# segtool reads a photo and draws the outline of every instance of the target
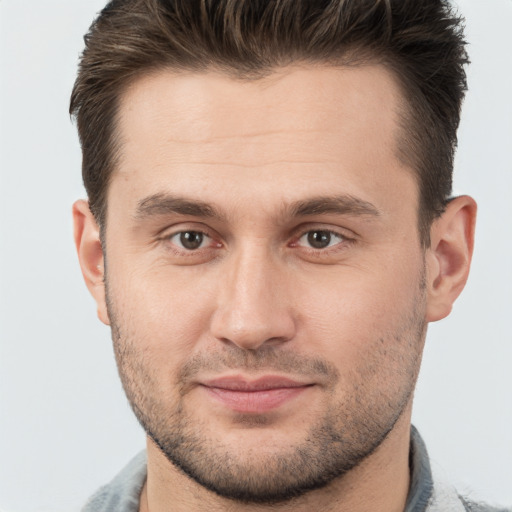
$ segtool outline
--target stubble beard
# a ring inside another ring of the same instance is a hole
[[[424,317],[425,294],[422,285],[415,303],[396,332],[386,334],[374,343],[375,349],[364,366],[356,369],[346,382],[355,382],[350,390],[324,408],[325,413],[314,422],[299,442],[279,450],[241,453],[211,432],[207,420],[200,421],[187,411],[185,385],[201,370],[237,369],[241,371],[272,370],[310,376],[322,374],[327,386],[326,395],[333,397],[340,378],[337,368],[329,362],[318,358],[306,358],[289,351],[271,347],[249,352],[233,346],[216,354],[205,354],[193,357],[184,365],[175,383],[180,387],[179,400],[173,404],[164,399],[152,374],[150,365],[118,314],[109,294],[107,281],[107,303],[118,370],[129,402],[138,420],[148,435],[172,464],[200,485],[222,497],[242,503],[275,504],[286,502],[327,485],[346,474],[374,453],[392,430],[410,403],[418,373],[426,328]],[[239,417],[239,424],[245,422],[258,436],[259,428],[265,428],[266,419],[264,415],[258,418]],[[401,373],[400,383],[391,390],[379,389],[379,383],[387,377],[381,373],[390,372],[388,378],[394,378],[393,371]]]

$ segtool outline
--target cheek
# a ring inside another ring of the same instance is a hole
[[[382,261],[371,269],[367,268],[343,268],[333,269],[333,273],[314,280],[303,279],[297,291],[298,296],[305,298],[301,308],[302,322],[307,332],[306,337],[318,345],[313,350],[319,350],[342,362],[359,357],[373,350],[385,340],[389,344],[405,330],[422,321],[422,294],[421,290],[422,268],[421,261],[401,258],[399,268],[392,268],[389,261]]]
[[[311,310],[311,327],[306,334],[305,339],[312,340],[307,349],[309,353],[313,351],[334,365],[338,371],[339,382],[334,394],[341,403],[350,404],[357,408],[374,407],[381,412],[382,418],[387,414],[386,409],[391,403],[393,409],[399,409],[409,398],[418,374],[425,332],[421,314],[421,301],[419,293],[414,294],[405,294],[395,301],[385,294],[373,293],[372,289],[356,288],[347,300],[343,293],[327,308],[318,307]]]
[[[128,272],[120,266],[115,271],[109,272],[109,294],[119,324],[123,330],[122,335],[153,361],[156,367],[171,365],[176,366],[191,356],[208,327],[215,296],[214,289],[187,269],[155,268]]]

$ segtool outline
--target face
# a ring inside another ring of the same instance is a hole
[[[166,71],[138,80],[122,98],[119,126],[123,154],[109,189],[106,240],[106,306],[123,385],[138,419],[169,460],[203,486],[223,496],[249,502],[277,502],[322,486],[358,465],[376,450],[408,408],[418,371],[425,333],[424,257],[418,234],[418,189],[412,170],[404,168],[397,156],[399,90],[384,68],[367,66],[348,69],[320,67],[288,68],[256,81],[238,81],[219,74],[175,74]]]

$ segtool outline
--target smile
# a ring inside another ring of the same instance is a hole
[[[253,381],[249,381],[241,377],[227,377],[211,380],[201,384],[203,388],[211,398],[236,412],[257,414],[267,412],[277,408],[295,398],[314,385],[313,384],[297,382],[286,378],[274,376],[266,376]]]

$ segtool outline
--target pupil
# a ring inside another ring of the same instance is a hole
[[[308,242],[313,248],[320,249],[327,247],[331,241],[331,234],[326,231],[316,231],[308,233]]]
[[[203,241],[203,234],[199,232],[185,232],[180,235],[180,241],[184,248],[192,250],[200,247]]]

